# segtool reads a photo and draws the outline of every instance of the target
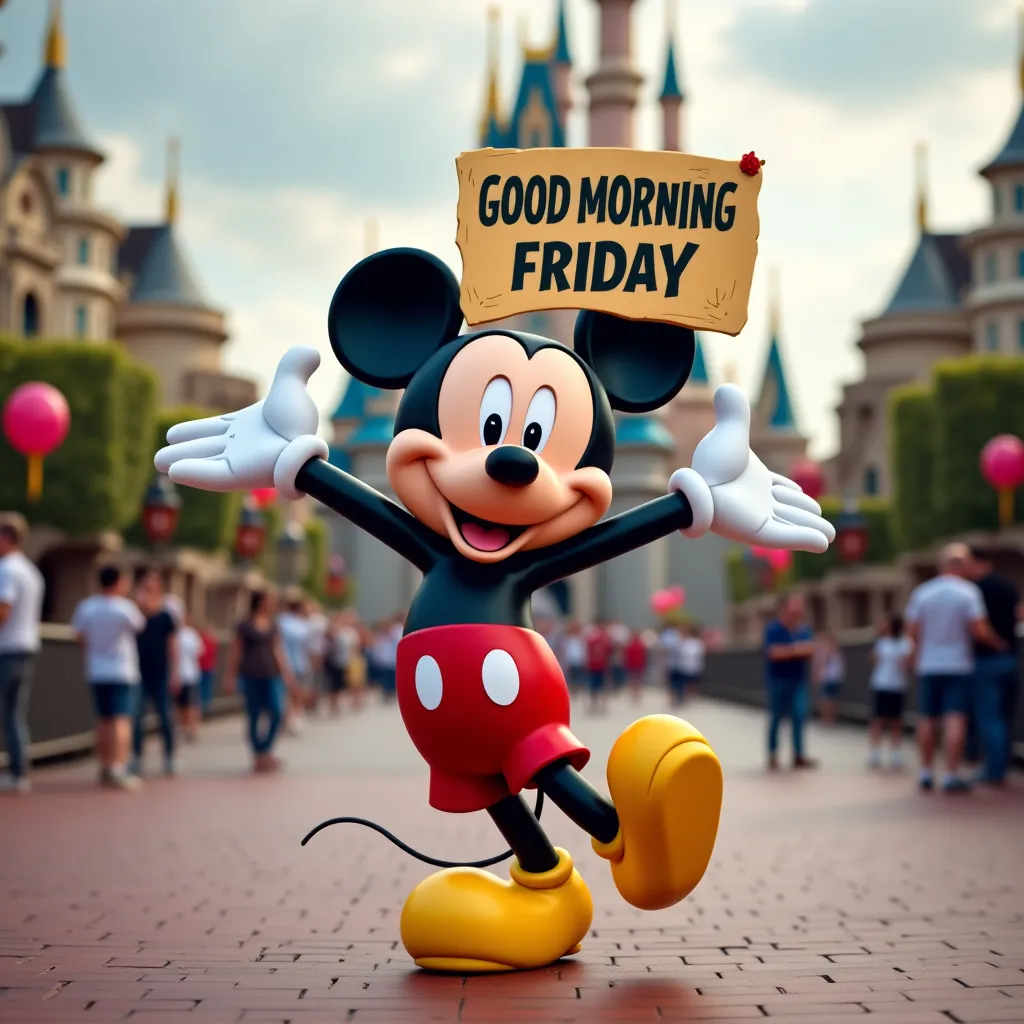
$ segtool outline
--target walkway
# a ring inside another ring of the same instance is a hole
[[[605,866],[555,808],[545,815],[556,841],[570,849],[596,897],[593,933],[580,955],[545,971],[465,980],[418,974],[398,944],[398,916],[405,894],[428,870],[367,829],[337,826],[300,849],[303,832],[324,817],[345,813],[375,818],[418,847],[442,857],[471,859],[499,851],[500,843],[486,816],[448,817],[426,807],[424,773],[393,709],[375,708],[357,718],[312,722],[302,737],[282,744],[289,771],[278,777],[248,777],[237,720],[213,723],[187,755],[182,778],[151,780],[140,795],[96,791],[92,765],[80,764],[39,773],[33,795],[0,803],[0,1021],[162,1024],[478,1021],[791,1021],[811,1024],[868,1015],[870,1024],[934,1024],[1024,1021],[1024,790],[959,798],[917,794],[910,775],[868,775],[863,769],[863,735],[853,731],[812,734],[813,750],[827,762],[822,772],[765,777],[761,770],[763,721],[756,711],[698,701],[686,713],[715,744],[727,768],[726,808],[716,857],[701,887],[679,907],[658,913],[635,912],[617,896]],[[595,748],[590,777],[598,783],[609,747],[636,710],[621,700],[605,718],[578,716],[577,731]],[[653,696],[643,711],[665,710]]]

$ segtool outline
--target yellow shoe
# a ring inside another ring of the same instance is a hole
[[[476,973],[539,968],[577,951],[592,922],[593,908],[591,896],[567,852],[560,849],[558,866],[539,875],[525,872],[513,861],[508,882],[484,870],[469,868],[446,869],[424,879],[408,897],[401,916],[401,937],[406,950],[420,968],[458,973]]]
[[[722,771],[718,759],[703,736],[687,722],[669,715],[650,715],[630,725],[617,740],[608,760],[607,777],[610,793],[621,823],[616,839],[606,844],[593,840],[595,851],[610,862],[615,884],[623,898],[638,909],[660,910],[678,903],[696,887],[708,866],[716,839],[722,799]]]

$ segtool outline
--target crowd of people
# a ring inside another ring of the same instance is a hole
[[[1015,586],[995,572],[985,553],[952,543],[940,552],[936,575],[913,590],[902,615],[890,614],[880,623],[870,657],[870,682],[873,708],[869,731],[869,767],[881,768],[884,737],[889,736],[890,767],[901,769],[906,697],[912,679],[916,684],[919,787],[928,792],[936,787],[935,764],[941,731],[944,770],[940,787],[947,793],[968,793],[974,783],[997,787],[1005,784],[1011,757],[1011,736],[1019,687],[1018,626],[1024,617],[1024,607]],[[767,628],[764,639],[769,716],[768,769],[777,770],[780,725],[787,718],[791,726],[794,768],[810,768],[817,764],[804,753],[804,728],[816,689],[823,722],[834,725],[847,666],[834,634],[816,637],[807,622],[805,605],[799,594],[781,597],[775,620]],[[980,766],[973,781],[962,772],[965,761],[974,761]]]
[[[178,741],[196,742],[201,719],[216,695],[238,694],[246,713],[246,734],[257,774],[281,769],[274,749],[280,733],[301,734],[305,716],[361,709],[371,686],[385,703],[395,700],[397,654],[405,623],[401,613],[367,626],[351,608],[328,613],[300,593],[280,600],[271,589],[253,594],[248,611],[222,652],[216,633],[192,624],[181,601],[166,591],[163,577],[155,567],[128,572],[111,565],[99,571],[98,591],[79,604],[70,623],[79,641],[97,723],[96,746],[102,786],[136,790],[143,775],[150,712],[156,722],[164,775],[176,775]],[[953,543],[940,552],[937,575],[915,589],[901,615],[890,614],[880,623],[870,656],[871,711],[868,766],[902,768],[907,692],[916,682],[919,785],[933,790],[940,735],[944,766],[940,787],[950,794],[970,791],[972,782],[962,770],[965,762],[978,762],[977,782],[999,787],[1005,782],[1011,758],[1011,735],[1018,688],[1017,630],[1024,613],[1017,590],[994,571],[984,554]],[[548,619],[537,622],[562,668],[572,694],[597,714],[606,710],[609,695],[624,690],[637,702],[651,684],[663,686],[674,708],[696,693],[704,671],[706,644],[700,627],[681,621],[653,630],[631,630],[621,622],[603,620],[589,625]],[[768,768],[778,770],[781,725],[790,721],[794,768],[814,768],[805,748],[805,725],[816,703],[824,725],[836,724],[848,667],[836,635],[813,633],[800,595],[784,595],[764,637],[768,715]],[[28,702],[40,640],[40,624],[45,587],[41,573],[22,550],[26,528],[20,517],[0,518],[0,706],[8,763],[0,788],[28,792]]]

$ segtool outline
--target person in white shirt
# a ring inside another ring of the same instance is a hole
[[[8,760],[8,776],[0,781],[0,788],[17,793],[29,792],[30,784],[27,773],[29,744],[28,711],[30,690],[40,645],[39,625],[45,587],[41,572],[21,551],[28,525],[22,517],[13,515],[0,520],[0,719],[3,723]]]
[[[682,630],[677,643],[676,651],[677,665],[685,680],[684,685],[684,693],[693,694],[703,677],[705,661],[705,646],[696,626],[688,625]]]
[[[828,631],[822,637],[816,649],[813,661],[814,676],[819,688],[819,706],[823,723],[829,726],[836,726],[838,716],[838,701],[845,675],[845,661],[836,635]]]
[[[312,601],[307,601],[304,606],[307,628],[307,642],[310,667],[310,689],[308,710],[315,711],[319,702],[320,693],[324,688],[324,668],[327,649],[327,640],[328,622],[326,617]]]
[[[993,631],[988,621],[983,596],[979,588],[967,578],[971,564],[970,551],[964,544],[952,544],[944,548],[939,557],[939,575],[918,586],[911,594],[904,616],[908,634],[915,643],[919,707],[918,741],[921,766],[919,786],[926,791],[934,787],[933,767],[939,719],[943,719],[946,768],[943,790],[952,793],[968,792],[970,785],[957,774],[965,746],[967,713],[973,696],[974,644],[975,640],[988,644],[995,650],[1005,650],[1005,644]]]
[[[872,669],[870,683],[873,694],[873,715],[869,728],[869,767],[876,768],[881,766],[881,745],[884,731],[888,727],[892,750],[890,763],[893,768],[901,768],[903,763],[901,749],[905,695],[908,674],[912,666],[914,650],[913,641],[903,632],[903,621],[900,616],[892,615],[883,620],[870,657]]]
[[[128,790],[138,789],[140,781],[126,770],[132,736],[132,721],[138,699],[141,678],[136,637],[146,628],[146,619],[136,605],[125,596],[130,582],[126,574],[116,567],[109,566],[101,570],[99,578],[101,592],[82,601],[75,610],[71,624],[84,650],[85,676],[91,688],[97,720],[97,754],[101,765],[100,780],[102,785]]]
[[[571,691],[575,693],[580,691],[584,688],[586,681],[586,668],[587,654],[585,637],[579,624],[574,621],[567,627],[563,648],[563,655],[565,659],[565,669]]]
[[[200,662],[204,647],[202,636],[189,624],[187,616],[182,608],[176,645],[178,691],[175,697],[183,736],[189,742],[196,742],[201,711],[200,706],[200,681],[201,677]]]
[[[299,732],[302,713],[309,705],[311,685],[310,631],[302,598],[293,598],[289,602],[285,611],[278,616],[277,629],[288,666],[295,683],[285,716],[284,730],[292,736]]]

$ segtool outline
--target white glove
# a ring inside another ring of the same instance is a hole
[[[770,548],[824,552],[835,537],[835,528],[822,517],[819,504],[804,493],[796,483],[770,471],[750,449],[750,407],[742,391],[736,385],[724,384],[716,390],[714,398],[717,424],[696,447],[691,468],[676,471],[670,479],[669,490],[683,492],[693,509],[694,523],[683,533],[698,537],[709,529],[722,536],[745,543]]]
[[[157,470],[168,475],[173,482],[209,491],[239,491],[274,486],[283,497],[295,501],[303,495],[295,489],[295,478],[302,466],[312,457],[328,458],[328,444],[316,435],[319,423],[319,413],[305,386],[320,362],[320,354],[311,347],[295,346],[283,355],[266,398],[236,413],[177,424],[167,432],[168,446],[161,449],[153,459]]]

